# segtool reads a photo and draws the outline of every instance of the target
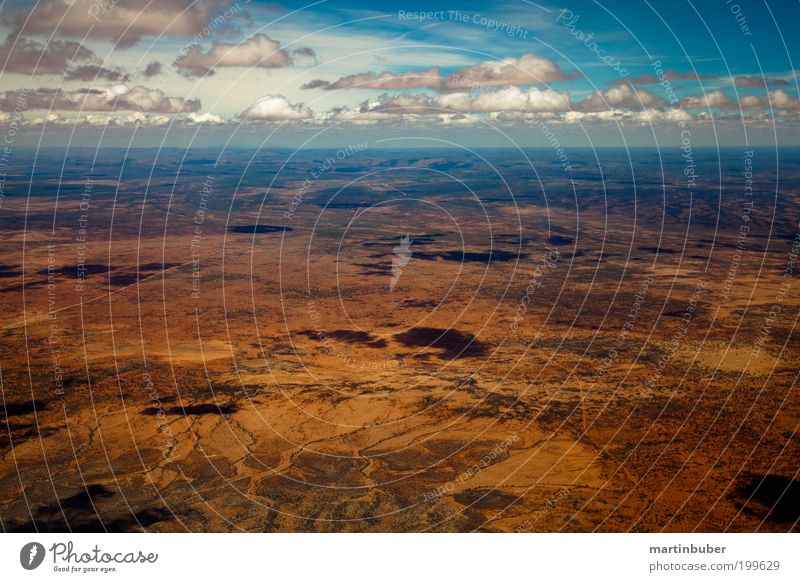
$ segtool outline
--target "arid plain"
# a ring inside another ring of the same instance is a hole
[[[241,151],[223,155],[150,150],[105,152],[92,169],[90,151],[61,175],[62,158],[41,159],[32,179],[22,165],[3,202],[0,224],[0,345],[3,425],[0,437],[0,523],[5,531],[794,531],[800,519],[798,345],[794,331],[800,307],[796,263],[800,192],[775,188],[775,152],[755,152],[753,190],[747,191],[743,151],[704,152],[696,183],[687,183],[680,157],[637,152],[634,165],[624,150],[577,152],[567,173],[548,151],[423,152],[376,150],[368,146],[306,153]],[[781,183],[798,184],[800,165],[781,159]]]

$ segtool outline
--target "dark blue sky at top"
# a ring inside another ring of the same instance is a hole
[[[513,54],[530,51],[553,55],[553,50],[582,65],[594,66],[591,53],[555,21],[561,9],[567,9],[579,17],[575,27],[588,34],[592,33],[608,54],[618,55],[626,63],[633,74],[649,72],[649,56],[662,61],[669,68],[685,71],[696,70],[700,75],[755,74],[785,74],[795,69],[800,58],[800,48],[794,28],[800,20],[800,4],[795,0],[742,0],[727,2],[723,0],[621,0],[598,2],[591,0],[573,0],[567,3],[552,4],[547,2],[528,3],[523,0],[504,2],[458,2],[393,0],[372,4],[347,0],[331,0],[313,5],[308,11],[325,15],[332,20],[351,18],[356,13],[385,13],[391,17],[365,23],[360,27],[386,33],[408,28],[410,22],[398,22],[397,12],[457,10],[519,25],[529,31],[528,39],[508,38],[501,33],[485,34],[487,44],[479,48],[492,52]],[[446,20],[437,26],[406,36],[408,40],[452,42],[452,38],[441,30],[444,26],[476,28],[475,24],[465,24]],[[291,1],[280,4],[287,9],[301,9],[313,3]],[[608,72],[598,71],[599,77]]]

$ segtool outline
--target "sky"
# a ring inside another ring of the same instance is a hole
[[[0,0],[0,127],[20,127],[18,143],[37,145],[66,140],[75,144],[101,139],[106,143],[167,144],[271,144],[277,147],[320,147],[367,140],[389,144],[456,143],[472,146],[621,146],[680,145],[689,137],[694,145],[799,145],[800,113],[797,73],[800,47],[793,29],[800,20],[800,3],[795,0],[636,0],[605,2],[578,0],[557,4],[519,0],[496,2],[263,2],[259,0]]]

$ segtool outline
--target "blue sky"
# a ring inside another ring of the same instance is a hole
[[[483,143],[503,131],[532,145],[542,145],[542,123],[570,144],[595,140],[617,146],[628,139],[645,146],[660,136],[674,141],[687,126],[703,143],[796,143],[800,106],[796,74],[800,45],[792,28],[800,19],[800,3],[793,1],[573,1],[561,4],[520,0],[496,3],[383,1],[378,8],[348,1],[266,3],[256,0],[59,0],[35,2],[4,2],[0,10],[6,41],[2,50],[0,120],[20,119],[29,128],[132,129],[153,133],[201,128],[206,140],[273,132],[278,143],[301,142],[324,126],[371,136],[417,131],[441,134]]]

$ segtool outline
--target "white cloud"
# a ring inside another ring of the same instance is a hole
[[[186,118],[189,122],[196,124],[213,125],[217,125],[225,123],[225,119],[220,116],[215,114],[209,113],[200,114],[192,112],[187,115]]]
[[[125,110],[160,113],[173,113],[198,111],[201,105],[199,100],[187,100],[183,98],[166,96],[160,89],[153,89],[142,86],[130,87],[124,84],[115,84],[100,88],[80,89],[72,91],[45,88],[34,90],[21,90],[7,91],[0,95],[0,110],[13,110],[20,96],[24,99],[27,110],[35,110],[102,111]]]
[[[800,99],[791,97],[787,92],[782,89],[773,90],[768,92],[769,98],[769,103],[764,103],[765,106],[771,105],[773,108],[789,110],[795,110],[800,109]]]
[[[291,57],[285,50],[280,48],[280,43],[263,34],[256,34],[240,44],[214,43],[207,53],[203,53],[199,45],[192,45],[186,53],[178,57],[174,63],[179,72],[188,76],[197,76],[213,74],[215,68],[226,67],[253,67],[269,69],[282,67],[291,63]]]
[[[664,110],[648,108],[636,111],[615,108],[601,111],[573,111],[565,113],[562,118],[565,123],[576,124],[603,123],[603,122],[649,124],[674,124],[691,121],[695,118],[689,113],[678,108]]]
[[[642,109],[658,107],[662,107],[667,103],[662,99],[657,97],[652,91],[644,89],[635,89],[627,84],[620,84],[605,90],[596,90],[577,105],[575,109],[588,112],[599,112],[622,107],[634,109]]]
[[[570,97],[568,92],[557,92],[551,89],[542,89],[534,88],[523,90],[517,87],[507,87],[496,91],[473,93],[466,92],[441,94],[434,97],[418,94],[380,95],[377,100],[363,102],[359,109],[361,113],[379,111],[385,114],[409,114],[485,113],[522,110],[539,112],[546,111],[564,111],[570,109]]]
[[[572,75],[564,73],[558,64],[547,58],[529,53],[517,58],[512,57],[499,60],[486,61],[473,66],[467,67],[447,77],[444,84],[446,88],[453,89],[475,88],[495,86],[545,84],[555,81],[572,79]]]
[[[246,120],[275,121],[287,121],[308,119],[312,117],[313,112],[302,104],[291,104],[283,95],[267,95],[260,98],[246,110],[239,114],[240,118]]]
[[[568,92],[557,92],[551,89],[543,89],[534,88],[524,91],[516,87],[508,87],[497,91],[480,93],[472,101],[471,105],[465,110],[462,105],[461,111],[478,112],[491,112],[515,110],[523,110],[537,112],[543,112],[564,111],[570,109],[570,96]]]
[[[800,110],[800,99],[793,97],[783,89],[768,91],[766,96],[747,95],[743,96],[736,102],[720,90],[713,91],[703,95],[692,95],[684,97],[681,101],[681,105],[685,108],[699,108],[706,109],[710,108],[731,109],[756,109],[760,108],[767,109],[771,108],[781,110]]]
[[[32,119],[25,124],[29,126],[54,125],[59,126],[90,127],[130,127],[134,126],[155,127],[169,124],[174,118],[162,115],[152,115],[138,112],[125,116],[116,115],[111,113],[89,114],[72,117],[64,117],[57,113],[51,113],[45,116]]]
[[[680,103],[682,107],[690,109],[695,108],[702,108],[704,109],[716,107],[721,107],[723,108],[732,106],[733,102],[725,93],[720,90],[715,90],[702,95],[692,95],[684,97]]]

